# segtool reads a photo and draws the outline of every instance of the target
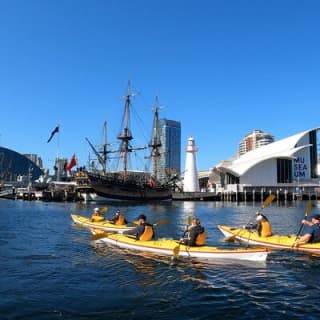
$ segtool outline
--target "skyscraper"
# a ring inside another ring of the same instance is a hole
[[[159,119],[159,136],[161,144],[161,147],[159,148],[160,156],[158,164],[158,169],[157,176],[160,182],[166,182],[170,176],[177,173],[179,174],[181,170],[181,126],[180,122],[166,119]]]

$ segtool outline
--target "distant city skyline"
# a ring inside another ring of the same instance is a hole
[[[23,154],[38,154],[43,160],[43,165],[52,171],[57,156],[69,159],[76,153],[80,166],[86,166],[92,152],[85,138],[95,143],[102,141],[103,120],[108,121],[108,136],[113,143],[119,129],[123,104],[120,97],[126,94],[127,79],[131,78],[132,90],[139,94],[132,99],[135,109],[146,125],[146,132],[151,132],[152,110],[155,96],[159,97],[162,118],[172,119],[181,123],[181,141],[185,142],[192,135],[197,142],[198,170],[209,170],[222,160],[231,158],[238,150],[238,145],[245,134],[257,128],[273,135],[278,140],[312,128],[319,127],[320,81],[320,45],[318,40],[320,27],[320,2],[312,0],[305,2],[294,0],[266,1],[246,0],[154,1],[140,0],[98,1],[94,0],[64,1],[13,0],[0,2],[0,38],[2,46],[0,60],[0,100],[1,114],[0,145]],[[48,144],[48,139],[58,124],[59,131]],[[186,162],[181,144],[181,169]],[[146,139],[134,132],[136,139]]]

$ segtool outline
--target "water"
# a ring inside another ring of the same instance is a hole
[[[199,319],[284,319],[319,319],[320,313],[319,291],[320,287],[320,259],[301,253],[275,251],[270,254],[266,263],[223,261],[212,262],[187,259],[172,261],[170,257],[160,257],[129,252],[124,250],[95,246],[88,231],[72,224],[70,214],[75,213],[88,216],[95,205],[82,205],[75,203],[53,203],[0,200],[0,319],[42,319],[78,319]],[[107,216],[120,208],[129,220],[133,220],[141,213],[146,213],[150,222],[169,219],[172,223],[156,227],[157,236],[179,238],[189,215],[197,215],[207,229],[208,243],[222,247],[240,246],[224,242],[223,237],[216,227],[218,223],[238,226],[250,222],[261,203],[240,204],[215,202],[168,202],[152,204],[132,204],[121,202],[110,202]],[[280,205],[275,202],[263,211],[270,218],[275,233],[297,233],[306,208],[306,202],[292,202]],[[314,202],[316,206],[312,212],[319,212],[320,202]]]

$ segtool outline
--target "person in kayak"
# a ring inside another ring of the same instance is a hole
[[[306,226],[308,227],[305,234],[294,242],[294,246],[299,246],[299,244],[306,243],[316,243],[320,242],[320,214],[316,214],[312,216],[311,221],[310,221],[303,219],[301,223]]]
[[[105,220],[104,219],[103,213],[101,212],[99,208],[95,208],[91,217],[91,221],[93,222],[97,222]]]
[[[116,225],[124,225],[128,223],[123,214],[121,214],[120,210],[118,210],[115,212],[115,216],[109,220],[112,223]]]
[[[180,243],[183,244],[190,246],[201,246],[205,245],[206,239],[206,235],[205,228],[201,226],[200,220],[199,219],[194,217],[190,226],[186,226],[184,233],[187,236],[180,239]]]
[[[154,226],[146,222],[147,219],[145,215],[144,214],[140,214],[138,218],[138,226],[133,229],[127,230],[123,232],[123,234],[128,235],[134,235],[137,240],[148,241],[154,239],[155,235],[153,227]]]
[[[244,228],[253,232],[257,232],[259,236],[264,237],[268,237],[272,235],[272,228],[268,218],[259,211],[257,211],[256,214],[256,224],[252,224],[245,226],[244,227]]]
[[[264,237],[268,237],[272,235],[272,228],[268,218],[259,211],[257,212],[256,213],[256,230],[259,236]]]

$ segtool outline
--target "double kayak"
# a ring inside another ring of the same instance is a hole
[[[97,222],[92,222],[91,219],[86,217],[74,214],[70,214],[72,219],[75,224],[89,228],[93,228],[102,230],[108,232],[123,232],[123,231],[132,229],[135,226],[121,225],[116,225],[112,223],[108,220],[105,220]]]
[[[289,250],[299,251],[306,252],[313,254],[320,254],[320,243],[312,243],[300,244],[295,248],[294,243],[296,239],[296,235],[275,235],[264,237],[259,236],[256,232],[252,232],[246,229],[242,228],[238,228],[227,226],[221,225],[217,225],[218,229],[223,233],[227,240],[237,240],[241,242],[246,244],[266,247],[271,248]]]
[[[179,244],[177,240],[167,239],[162,239],[147,241],[136,240],[134,237],[128,235],[111,233],[105,233],[100,230],[94,229],[90,229],[94,235],[93,238],[97,243],[101,243],[121,248],[146,252],[150,252],[155,254],[172,256],[188,257],[211,259],[234,259],[241,260],[262,261],[266,261],[269,250],[265,248],[235,248],[228,249],[209,246],[190,247],[185,245]]]

